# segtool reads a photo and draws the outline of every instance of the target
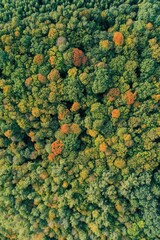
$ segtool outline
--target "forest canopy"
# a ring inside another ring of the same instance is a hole
[[[1,0],[0,5],[0,239],[35,240],[154,240],[160,239],[160,117],[159,113],[160,101],[160,50],[159,46],[160,36],[160,5],[157,0],[65,0]]]

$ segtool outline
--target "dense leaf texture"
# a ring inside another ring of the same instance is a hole
[[[1,0],[0,5],[0,239],[35,240],[46,240],[50,239],[65,240],[127,240],[131,239],[140,240],[158,240],[160,236],[160,159],[159,149],[160,138],[159,115],[158,111],[160,98],[159,89],[160,66],[159,33],[159,6],[157,0],[115,0],[67,1],[43,0],[39,1],[21,0]]]

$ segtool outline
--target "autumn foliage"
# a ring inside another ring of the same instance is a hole
[[[59,71],[55,69],[52,69],[50,73],[48,74],[47,78],[51,81],[57,81],[60,77]]]
[[[44,59],[43,55],[42,54],[38,54],[34,57],[33,61],[35,64],[40,65],[43,63]]]
[[[55,64],[55,56],[50,56],[49,61],[52,66]]]
[[[107,148],[107,146],[105,142],[102,142],[99,147],[100,152],[106,152]]]
[[[71,128],[71,133],[76,134],[80,134],[81,133],[81,129],[78,124],[74,123],[72,125],[71,123],[70,130]]]
[[[68,124],[63,124],[60,128],[62,133],[67,134],[70,132],[70,125]]]
[[[101,40],[99,44],[101,48],[106,49],[108,49],[109,45],[109,41],[107,40]]]
[[[39,81],[39,82],[44,83],[46,82],[46,77],[43,75],[39,73],[37,76]]]
[[[136,92],[134,93],[133,94],[130,90],[128,91],[124,94],[124,99],[125,99],[127,104],[130,105],[132,105],[134,103],[136,96]]]
[[[112,118],[119,118],[120,116],[120,111],[118,109],[114,109],[112,112]]]
[[[63,144],[61,140],[57,140],[53,142],[51,146],[52,146],[52,153],[49,154],[48,158],[51,162],[54,158],[55,156],[56,158],[56,156],[61,154],[62,152],[62,150]]]
[[[69,110],[68,109],[64,109],[64,110],[59,112],[58,114],[58,118],[59,120],[63,120],[69,113]]]
[[[109,102],[110,100],[111,102],[115,100],[120,94],[120,90],[117,88],[111,88],[108,93],[107,96],[109,98]]]
[[[79,110],[80,106],[81,105],[77,102],[74,102],[71,108],[71,111],[74,112],[78,110]]]
[[[120,46],[123,45],[124,41],[124,38],[121,32],[115,32],[113,38],[113,40],[116,46]]]
[[[17,0],[0,0],[0,7],[0,240],[14,239],[19,240],[153,240],[160,239],[160,159],[159,155],[160,143],[159,111],[160,91],[160,84],[159,77],[160,73],[159,22],[159,5],[157,0],[79,0]]]
[[[8,138],[10,138],[12,133],[12,130],[8,130],[3,134]]]
[[[25,84],[27,87],[31,85],[32,81],[32,77],[28,77],[25,81]]]
[[[76,67],[80,67],[81,65],[85,65],[87,61],[87,57],[84,55],[83,51],[77,48],[73,48],[73,63]]]
[[[78,124],[74,123],[72,124],[63,124],[60,128],[61,132],[65,134],[70,134],[68,133],[76,134],[80,134],[81,130],[81,129]]]

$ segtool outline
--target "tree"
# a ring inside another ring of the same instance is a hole
[[[95,76],[94,81],[92,86],[92,90],[94,94],[104,93],[109,87],[109,85],[110,81],[109,83],[108,71],[105,69],[97,69],[95,72]]]
[[[109,240],[128,239],[142,240],[146,239],[155,240],[160,238],[160,228],[159,199],[160,195],[159,148],[160,131],[159,126],[159,102],[160,98],[159,89],[159,8],[158,1],[110,0],[71,1],[67,0],[20,1],[1,0],[0,5],[0,181],[0,239],[52,239]]]

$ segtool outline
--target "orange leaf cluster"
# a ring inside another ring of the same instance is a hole
[[[77,102],[74,102],[71,108],[71,111],[74,112],[78,110],[79,110],[80,106],[81,105]]]
[[[40,110],[39,109],[35,107],[36,108],[32,108],[32,115],[35,117],[39,117],[40,115]]]
[[[108,49],[109,45],[109,41],[107,40],[101,40],[99,44],[101,48]]]
[[[130,90],[126,92],[124,96],[124,98],[126,101],[128,105],[129,105],[133,104],[136,96],[136,92],[134,93],[133,94]]]
[[[50,56],[49,61],[52,66],[55,64],[55,56]]]
[[[49,76],[47,76],[50,81],[58,81],[56,80],[60,79],[60,75],[58,70],[54,69],[52,69],[50,73],[47,75]]]
[[[61,127],[61,132],[65,134],[73,133],[74,134],[80,134],[81,130],[81,129],[78,124],[74,123],[72,124],[63,124]]]
[[[63,120],[65,117],[69,112],[69,110],[67,109],[58,113],[58,118],[59,120]]]
[[[9,46],[5,46],[5,50],[8,54],[11,50],[11,47]]]
[[[32,77],[28,77],[25,81],[25,84],[27,87],[31,85],[32,81]]]
[[[146,28],[149,30],[152,30],[153,28],[153,24],[149,22],[149,23],[146,24]]]
[[[106,152],[107,148],[107,146],[105,142],[102,142],[99,147],[100,152]]]
[[[10,239],[17,239],[17,236],[15,235],[7,235],[7,238]]]
[[[80,134],[81,133],[81,129],[78,124],[74,123],[71,125],[71,132],[75,134]]]
[[[86,61],[87,63],[87,58],[84,54],[83,51],[77,48],[74,48],[73,51],[73,64],[77,67],[82,66],[80,65],[85,65]]]
[[[62,152],[62,148],[63,144],[61,140],[56,140],[56,141],[52,143],[52,153],[50,153],[48,157],[49,161],[52,161],[54,157],[61,154]]]
[[[63,188],[67,188],[68,186],[68,185],[67,181],[64,181],[62,185]]]
[[[110,90],[107,95],[109,98],[109,99],[111,102],[115,100],[120,94],[120,92],[118,88],[114,88],[110,89]]]
[[[153,99],[157,101],[157,103],[160,99],[160,94],[155,94],[151,96],[152,98]]]
[[[45,83],[46,79],[47,78],[43,75],[39,73],[37,76],[39,81],[42,83]]]
[[[28,135],[31,139],[32,142],[34,142],[35,133],[32,131],[31,130],[28,134]]]
[[[112,118],[119,118],[120,116],[120,111],[118,109],[114,109],[112,112]]]
[[[61,128],[61,132],[65,134],[68,134],[70,132],[70,128],[69,124],[64,124],[59,128]]]
[[[117,201],[115,205],[116,210],[120,213],[123,213],[124,211],[124,207],[121,205],[123,204],[121,204]]]
[[[8,138],[10,138],[12,134],[12,130],[8,130],[4,132],[4,135]]]
[[[32,160],[37,158],[38,154],[38,152],[36,151],[32,151],[32,153],[30,155],[30,159],[32,159]]]
[[[119,32],[115,32],[113,38],[113,40],[116,46],[118,46],[123,45],[124,39],[123,35],[121,35],[123,34]]]
[[[43,63],[44,59],[43,55],[42,54],[38,54],[34,57],[33,61],[35,64],[40,65]]]
[[[20,36],[20,32],[19,31],[15,31],[14,33],[15,37],[19,37]]]
[[[41,179],[44,180],[48,177],[48,173],[45,171],[41,173],[40,176]]]
[[[57,30],[55,28],[51,28],[48,33],[48,37],[51,39],[53,39],[57,38],[58,34]]]
[[[32,237],[32,240],[43,240],[44,238],[44,233],[37,233],[38,234],[34,234]]]

